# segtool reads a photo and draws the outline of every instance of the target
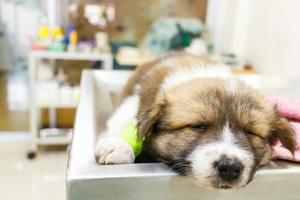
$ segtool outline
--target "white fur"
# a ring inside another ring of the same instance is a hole
[[[236,142],[236,139],[232,133],[229,127],[228,123],[226,123],[225,127],[223,129],[221,141],[228,144],[233,144],[233,146]]]
[[[138,110],[140,101],[140,97],[137,95],[133,95],[128,97],[127,97],[117,109],[110,118],[107,123],[107,128],[106,133],[110,136],[116,136],[121,132],[124,125],[131,123],[132,124],[136,124],[136,117]]]
[[[182,83],[192,79],[204,77],[215,77],[226,78],[230,77],[231,73],[229,67],[225,65],[216,65],[212,66],[196,66],[190,69],[189,68],[185,68],[177,70],[166,77],[162,83],[160,91],[164,91],[172,88]]]
[[[229,128],[228,124],[226,124],[222,132],[221,137],[217,141],[204,145],[199,145],[191,154],[188,159],[191,163],[193,176],[199,184],[206,186],[211,186],[209,180],[211,176],[217,176],[217,172],[213,165],[215,164],[213,163],[220,160],[222,155],[226,155],[228,158],[237,159],[244,165],[244,169],[241,176],[241,180],[237,186],[238,187],[244,186],[247,182],[250,174],[251,168],[254,162],[254,158],[251,153],[241,148],[237,143],[236,139]]]
[[[124,141],[117,137],[112,136],[114,137],[104,137],[99,139],[96,145],[95,152],[95,153],[98,158],[97,162],[101,164],[129,164],[134,162],[134,157],[135,159],[134,153],[130,146],[124,142]]]
[[[96,156],[99,158],[98,161],[101,164],[122,164],[133,163],[135,158],[133,151],[130,146],[118,137],[118,135],[127,124],[136,124],[137,122],[136,117],[138,110],[140,99],[138,95],[134,95],[125,99],[121,105],[117,109],[110,118],[107,123],[107,128],[104,133],[100,133],[100,136],[96,144],[95,151]]]

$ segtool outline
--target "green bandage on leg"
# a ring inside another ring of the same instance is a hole
[[[143,146],[143,140],[139,140],[137,135],[138,131],[136,125],[130,124],[128,124],[124,126],[122,130],[119,134],[118,136],[131,147],[136,157],[141,153]]]

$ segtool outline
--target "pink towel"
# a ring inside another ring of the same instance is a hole
[[[300,101],[291,99],[284,97],[268,97],[267,100],[271,105],[275,105],[276,106],[276,110],[284,117],[289,118],[287,119],[294,120],[300,122]]]
[[[287,149],[278,141],[272,146],[273,152],[272,159],[281,159],[288,160],[296,162],[300,162],[300,101],[294,100],[284,97],[268,97],[267,100],[270,104],[276,106],[276,110],[278,111],[280,115],[286,118],[290,121],[290,123],[294,130],[297,145],[296,147],[296,151],[293,158],[292,154],[290,153],[288,149]]]

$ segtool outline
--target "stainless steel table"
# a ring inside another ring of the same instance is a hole
[[[244,188],[237,191],[233,191],[229,192],[208,190],[194,186],[191,180],[177,175],[162,164],[141,164],[102,166],[95,163],[93,149],[96,137],[96,134],[100,132],[113,107],[112,98],[112,94],[119,92],[121,86],[125,83],[131,72],[125,71],[90,71],[88,70],[83,73],[81,89],[81,96],[77,112],[74,135],[70,150],[70,155],[68,172],[67,177],[67,200],[74,200],[160,200],[197,200],[201,199],[214,200],[223,200],[227,199],[234,200],[262,199],[269,200],[293,200],[300,199],[300,165],[284,162],[277,162],[272,166],[262,169],[258,172],[254,181]],[[299,80],[282,79],[273,77],[264,77],[252,75],[250,76],[238,76],[259,88],[265,95],[282,95],[300,99]]]

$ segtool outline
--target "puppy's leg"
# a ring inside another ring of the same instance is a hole
[[[117,137],[113,137],[107,136],[109,137],[104,137],[99,139],[96,145],[95,151],[96,155],[96,159],[99,164],[105,164],[103,165],[112,164],[129,164],[134,162],[135,157],[133,151],[129,145],[124,142],[124,141]]]
[[[139,95],[134,95],[125,99],[119,107],[113,114],[107,123],[107,128],[105,132],[100,134],[100,136],[96,144],[95,149],[95,154],[97,162],[101,164],[124,164],[133,163],[135,158],[134,153],[131,147],[118,136],[124,127],[130,123],[136,123],[136,115],[138,110],[139,104]]]

